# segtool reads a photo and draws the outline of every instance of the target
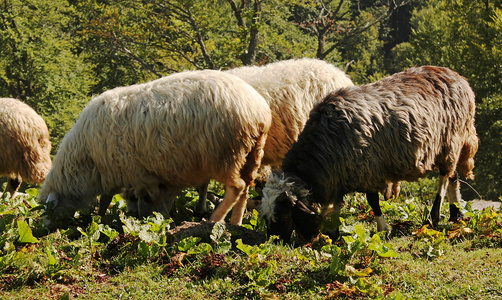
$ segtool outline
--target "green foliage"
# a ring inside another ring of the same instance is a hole
[[[482,103],[478,104],[477,109],[477,117],[476,121],[480,143],[480,147],[476,159],[476,167],[475,172],[476,174],[475,187],[489,199],[497,199],[502,196],[502,172],[500,172],[502,165],[502,133],[502,95],[500,94],[483,99]]]
[[[224,254],[228,253],[231,249],[232,248],[232,244],[230,240],[231,238],[231,234],[227,231],[225,226],[223,222],[219,222],[215,224],[214,225],[214,226],[210,236],[210,238],[214,245],[214,252],[220,254]]]
[[[251,214],[248,224],[243,224],[242,226],[251,230],[254,230],[260,233],[265,234],[266,234],[266,223],[265,219],[259,217],[259,213],[258,211],[254,209]]]
[[[127,291],[137,290],[137,296],[149,293],[147,286],[164,281],[171,294],[175,287],[180,285],[202,297],[209,295],[220,298],[227,294],[250,295],[255,298],[279,297],[290,298],[318,295],[352,298],[402,298],[406,290],[399,281],[389,283],[388,279],[395,271],[386,271],[385,266],[398,263],[409,250],[413,255],[406,263],[434,263],[449,257],[454,246],[459,253],[492,247],[498,250],[502,242],[502,215],[493,210],[473,211],[469,205],[465,205],[467,220],[457,224],[440,224],[438,231],[421,226],[421,218],[405,216],[420,216],[428,204],[424,201],[435,188],[435,180],[424,179],[421,184],[403,185],[404,193],[397,199],[390,200],[386,210],[390,218],[399,221],[410,220],[417,229],[389,241],[382,238],[381,234],[371,232],[372,225],[370,211],[365,205],[365,199],[360,193],[348,198],[341,215],[348,221],[342,224],[342,240],[334,242],[322,234],[311,244],[296,248],[281,245],[275,237],[259,245],[247,245],[239,239],[232,243],[232,236],[223,223],[214,224],[208,242],[195,235],[176,240],[169,231],[173,223],[158,213],[141,221],[125,215],[121,197],[113,197],[110,211],[103,219],[95,215],[87,222],[48,234],[41,221],[36,199],[37,190],[31,188],[28,195],[0,201],[0,296],[9,298],[13,290],[36,289],[46,286],[73,285],[90,287],[98,283],[101,291],[117,285],[117,280],[125,280],[121,285],[131,285],[131,275],[147,267],[152,275],[141,275],[137,287]],[[253,212],[247,215],[245,222],[257,230],[262,220]],[[406,206],[406,215],[399,210],[398,206]],[[407,245],[399,246],[404,241]]]
[[[69,130],[88,98],[89,87],[92,82],[89,65],[83,62],[84,53],[78,54],[68,28],[71,24],[71,16],[73,10],[65,0],[50,1],[42,0],[35,1],[9,0],[2,3],[0,30],[0,93],[4,97],[8,96],[25,101],[44,117],[51,133],[53,145],[57,145],[65,133]]]
[[[178,247],[178,251],[187,252],[199,243],[201,239],[200,237],[187,237],[179,242],[177,246]]]
[[[331,245],[324,246],[322,250],[330,254],[331,258],[329,273],[337,279],[337,283],[344,289],[352,294],[357,294],[361,296],[374,298],[383,296],[384,292],[377,282],[370,278],[374,270],[369,266],[377,264],[377,257],[384,258],[397,257],[398,253],[393,248],[391,244],[382,242],[378,233],[371,236],[367,230],[361,224],[357,224],[351,232],[345,232],[349,235],[343,236],[345,243],[343,246]],[[346,283],[341,284],[339,280]]]
[[[332,258],[330,266],[330,274],[337,276],[349,276],[347,272],[347,265],[359,256],[365,257],[366,261],[370,261],[376,258],[376,256],[383,257],[396,257],[397,253],[393,250],[391,244],[383,242],[378,234],[370,235],[363,225],[357,223],[351,232],[345,232],[349,235],[343,236],[343,238],[346,244],[346,249],[343,250],[339,247],[335,245],[328,245],[323,247],[323,250],[331,254]],[[364,273],[357,273],[364,276],[368,275]]]
[[[476,167],[474,171],[478,176],[474,184],[480,194],[491,199],[496,199],[501,195],[500,164],[502,158],[500,154],[500,126],[496,126],[501,122],[500,115],[502,85],[500,80],[502,69],[501,34],[502,30],[502,14],[500,9],[501,1],[441,0],[431,0],[421,9],[416,9],[411,20],[411,24],[413,33],[409,42],[398,45],[393,51],[396,57],[395,62],[400,65],[400,69],[415,65],[438,65],[452,68],[468,79],[477,97],[478,106],[476,125],[478,134],[480,138],[480,147],[476,159]],[[472,193],[472,197],[478,196]]]
[[[421,255],[426,258],[431,259],[443,256],[444,252],[443,248],[444,248],[445,237],[443,233],[433,229],[429,229],[427,224],[418,230],[414,231],[413,234],[417,239],[421,239],[425,244],[421,250]]]
[[[29,225],[26,221],[22,220],[18,220],[17,223],[18,227],[19,237],[18,241],[21,243],[37,243],[38,239],[33,236],[31,229]]]
[[[154,212],[154,216],[151,216],[142,221],[136,219],[131,217],[126,217],[124,213],[120,211],[120,220],[122,221],[124,234],[132,236],[137,238],[132,245],[135,245],[138,254],[145,259],[157,257],[162,250],[167,246],[168,235],[167,231],[168,231],[172,222],[172,219],[165,220],[163,216],[159,213]],[[109,230],[108,228],[104,227],[103,229]]]

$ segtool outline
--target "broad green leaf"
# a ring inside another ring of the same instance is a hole
[[[214,224],[214,225],[210,235],[211,240],[216,244],[218,244],[225,241],[229,241],[230,239],[230,235],[226,228],[225,224],[222,222],[218,222]]]
[[[33,236],[32,231],[27,222],[23,220],[19,220],[17,221],[19,237],[19,242],[24,243],[37,243],[38,239]]]
[[[57,261],[53,254],[53,251],[47,247],[45,250],[45,252],[48,258],[48,261],[49,265],[54,265],[58,262]]]
[[[147,257],[151,256],[150,246],[144,241],[140,241],[138,244],[138,253],[143,257]]]
[[[201,254],[206,255],[214,251],[211,245],[207,243],[201,243],[201,244],[191,247],[187,252],[187,254]]]
[[[231,242],[229,241],[225,241],[220,243],[215,247],[215,252],[221,254],[225,254],[229,252],[231,250],[232,246]]]
[[[249,256],[250,255],[254,253],[254,250],[252,246],[245,244],[242,241],[242,239],[239,239],[235,242],[237,243],[236,248],[240,250]]]
[[[183,252],[187,252],[189,249],[193,247],[200,242],[201,238],[199,237],[187,237],[180,241],[177,246],[179,251]]]

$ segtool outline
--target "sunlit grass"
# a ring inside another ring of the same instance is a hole
[[[502,260],[502,216],[498,211],[489,209],[474,213],[469,204],[461,203],[466,219],[458,224],[450,224],[445,221],[448,211],[447,204],[442,208],[443,220],[436,230],[421,226],[435,195],[437,182],[429,178],[417,183],[404,184],[400,198],[380,203],[388,222],[395,229],[389,240],[376,232],[376,226],[363,194],[347,195],[342,212],[342,238],[336,242],[322,235],[312,243],[301,247],[286,245],[275,239],[256,245],[246,245],[239,240],[231,239],[231,233],[222,226],[214,226],[210,241],[203,241],[197,237],[178,239],[168,232],[176,225],[158,214],[141,221],[126,215],[125,201],[116,195],[106,216],[102,219],[96,216],[80,215],[75,223],[50,233],[43,226],[36,198],[37,190],[32,188],[28,193],[9,200],[0,199],[0,299],[68,299],[77,297],[81,299],[156,299],[161,298],[184,299],[307,299],[339,298],[344,299],[428,299],[486,299],[502,297],[502,276],[499,271]],[[177,210],[191,216],[198,197],[196,191],[189,191],[177,201],[180,206],[184,200],[188,205]],[[254,211],[246,214],[245,226],[259,232],[265,232],[265,224]],[[212,186],[213,191],[221,195],[220,186]]]

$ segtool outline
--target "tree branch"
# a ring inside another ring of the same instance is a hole
[[[318,58],[322,59],[326,57],[337,48],[347,39],[362,33],[366,31],[370,28],[383,20],[387,18],[398,8],[407,4],[412,0],[403,0],[398,3],[394,0],[392,0],[393,6],[388,9],[385,13],[379,16],[372,22],[367,22],[364,26],[360,27],[349,28],[345,33],[345,34],[341,40],[335,43],[326,50],[321,52],[318,51]],[[389,2],[386,3],[390,6]]]
[[[118,50],[126,54],[136,61],[145,68],[154,74],[158,77],[161,78],[163,75],[157,72],[154,68],[139,57],[133,53],[128,49],[127,48],[117,36],[115,32],[111,28],[111,32],[113,36],[116,43],[119,47],[117,47]]]

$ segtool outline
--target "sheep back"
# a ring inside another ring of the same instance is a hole
[[[265,146],[265,152],[263,160],[263,165],[271,165],[279,168],[286,153],[297,139],[307,120],[310,112],[315,103],[323,98],[326,94],[339,88],[354,85],[349,77],[342,71],[333,65],[317,59],[303,58],[304,59],[282,61],[260,66],[246,66],[225,71],[242,79],[251,85],[263,96],[270,106],[272,113],[272,123]]]
[[[1,148],[0,155],[0,176],[7,176],[20,179],[25,180],[33,184],[41,184],[44,180],[51,167],[51,159],[50,157],[51,145],[48,128],[43,118],[36,113],[30,106],[18,100],[9,98],[0,98],[0,144]]]
[[[378,192],[384,190],[388,181],[394,182],[402,180],[415,181],[436,167],[442,175],[451,177],[457,168],[468,178],[473,178],[474,157],[478,142],[474,125],[475,107],[475,97],[467,81],[457,73],[447,68],[425,66],[400,72],[371,84],[344,88],[330,94],[321,102],[314,107],[304,130],[285,158],[282,168],[284,172],[296,175],[311,186],[314,201],[323,204],[331,203],[346,193],[355,191],[364,192]]]
[[[77,122],[64,138],[54,159],[54,165],[42,188],[40,198],[43,203],[51,192],[55,192],[66,201],[63,205],[76,209],[80,209],[90,204],[98,194],[118,192],[122,187],[133,187],[139,190],[157,186],[160,182],[173,189],[204,184],[212,177],[226,185],[242,178],[249,184],[257,174],[242,174],[246,168],[246,157],[255,146],[258,140],[266,136],[271,120],[270,109],[264,99],[254,89],[237,77],[222,72],[208,71],[187,71],[142,84],[112,89],[92,99],[82,112]],[[260,150],[263,155],[263,144]]]

